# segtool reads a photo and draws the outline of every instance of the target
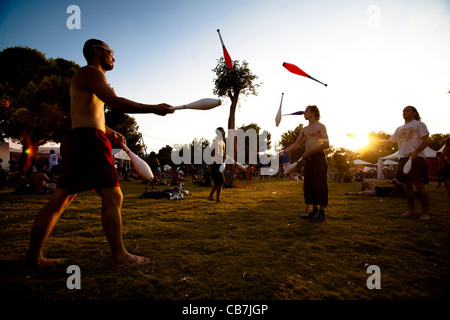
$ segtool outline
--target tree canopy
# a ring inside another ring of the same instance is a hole
[[[249,94],[257,96],[257,88],[263,83],[256,83],[258,77],[252,73],[248,66],[248,62],[244,60],[241,65],[239,60],[234,60],[232,69],[228,68],[223,57],[217,60],[218,64],[213,70],[217,76],[214,80],[214,86],[213,93],[220,97],[229,97],[231,101],[230,112],[228,123],[228,129],[235,129],[235,113],[238,103],[240,95],[248,96]]]
[[[36,153],[39,146],[50,141],[59,142],[70,127],[70,98],[69,89],[72,78],[79,66],[75,63],[61,58],[55,59],[46,59],[44,54],[35,49],[24,47],[7,48],[0,52],[0,68],[2,72],[0,78],[0,91],[2,106],[0,113],[0,130],[1,138],[8,137],[22,142],[23,146],[24,170],[29,165],[32,156]]]
[[[36,153],[39,146],[49,142],[60,142],[65,134],[70,128],[70,85],[75,72],[81,67],[74,62],[62,58],[52,59],[47,59],[44,54],[35,49],[19,46],[7,48],[0,52],[0,110],[0,138],[9,138],[22,142],[25,161],[29,163],[32,156]],[[140,143],[140,137],[135,119],[126,114],[106,110],[105,119],[108,126],[122,133],[126,139],[129,147],[134,152],[142,155],[143,147]]]

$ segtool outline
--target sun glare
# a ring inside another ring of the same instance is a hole
[[[368,136],[364,134],[347,134],[347,135],[345,143],[345,147],[346,149],[355,150],[363,149],[363,148],[367,147],[370,142],[370,141]]]

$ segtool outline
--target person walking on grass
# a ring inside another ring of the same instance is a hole
[[[223,185],[225,181],[224,173],[220,171],[221,163],[226,160],[225,145],[224,141],[225,137],[225,131],[222,127],[216,128],[216,137],[213,142],[212,147],[213,152],[212,157],[213,162],[210,167],[211,169],[211,174],[214,184],[209,195],[207,199],[211,201],[215,201],[217,203],[221,202],[220,198]],[[214,200],[214,194],[216,194],[216,198]]]
[[[309,105],[305,110],[304,117],[309,122],[307,126],[302,129],[296,141],[285,149],[281,154],[290,153],[293,151],[304,141],[306,150],[302,155],[303,159],[306,160],[304,171],[304,195],[305,203],[313,205],[313,212],[304,217],[314,222],[320,222],[325,220],[325,209],[328,204],[328,196],[327,163],[324,151],[329,147],[329,141],[326,126],[320,122],[320,112],[317,106],[313,105]]]
[[[126,143],[124,137],[119,133],[106,126],[104,106],[107,105],[113,110],[129,113],[153,113],[162,116],[173,112],[167,104],[150,105],[139,103],[117,96],[108,83],[104,73],[113,69],[115,60],[113,51],[105,42],[95,39],[90,39],[84,43],[83,52],[88,64],[80,69],[74,75],[70,88],[70,96],[71,130],[63,139],[61,147],[62,166],[56,189],[48,203],[42,208],[36,217],[31,232],[31,237],[24,264],[27,269],[51,265],[62,262],[64,259],[48,259],[43,256],[44,245],[62,212],[66,209],[79,192],[90,190],[95,190],[102,199],[101,216],[102,225],[111,249],[113,266],[122,267],[146,264],[150,262],[148,258],[131,254],[124,248],[122,234],[121,206],[123,198],[112,156],[110,138],[115,144]]]

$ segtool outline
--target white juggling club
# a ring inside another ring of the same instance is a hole
[[[285,169],[284,174],[288,174],[291,171],[301,162],[303,158],[301,156],[300,159],[295,162],[291,164]]]
[[[188,104],[177,106],[171,107],[172,110],[187,109],[202,110],[206,110],[211,109],[220,105],[221,105],[222,101],[219,99],[209,98],[205,98],[193,102]]]
[[[123,149],[127,154],[130,158],[131,161],[136,170],[136,172],[140,174],[144,179],[148,180],[152,180],[154,177],[152,172],[149,166],[146,162],[131,151],[126,145],[122,143],[122,147]]]
[[[284,93],[282,93],[280,105],[279,109],[276,115],[275,122],[275,123],[278,128],[279,123],[280,124],[282,116],[281,112],[282,108],[282,104]]]
[[[234,162],[241,170],[246,171],[247,169],[248,168],[244,165],[238,162],[237,162],[229,157],[227,155],[227,159],[228,159]]]

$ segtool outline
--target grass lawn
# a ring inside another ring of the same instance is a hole
[[[20,268],[27,248],[31,226],[37,211],[48,201],[48,196],[36,195],[23,196],[10,194],[11,189],[0,193],[0,241],[1,298],[37,300],[301,300],[391,300],[444,299],[450,297],[450,206],[444,188],[437,188],[435,184],[426,185],[429,193],[432,220],[420,221],[416,217],[405,217],[401,215],[407,208],[405,199],[349,196],[343,194],[348,191],[359,191],[360,183],[329,183],[329,204],[326,222],[314,223],[298,218],[306,212],[301,181],[274,180],[250,181],[248,188],[223,189],[223,203],[217,204],[206,200],[211,188],[194,185],[189,178],[184,187],[191,192],[184,200],[159,200],[140,198],[146,187],[139,181],[121,181],[124,198],[122,214],[125,246],[130,252],[150,257],[152,262],[148,265],[117,270],[111,267],[109,246],[102,230],[100,219],[100,199],[94,192],[80,193],[60,218],[45,248],[46,257],[67,257],[66,263],[35,273],[23,273]],[[81,290],[69,290],[66,285],[68,265],[78,265],[81,271]],[[367,279],[372,275],[366,271],[370,265],[379,266],[381,274],[381,289],[368,290]],[[238,181],[237,186],[245,186],[246,182]],[[416,207],[420,213],[420,204],[416,199]]]

